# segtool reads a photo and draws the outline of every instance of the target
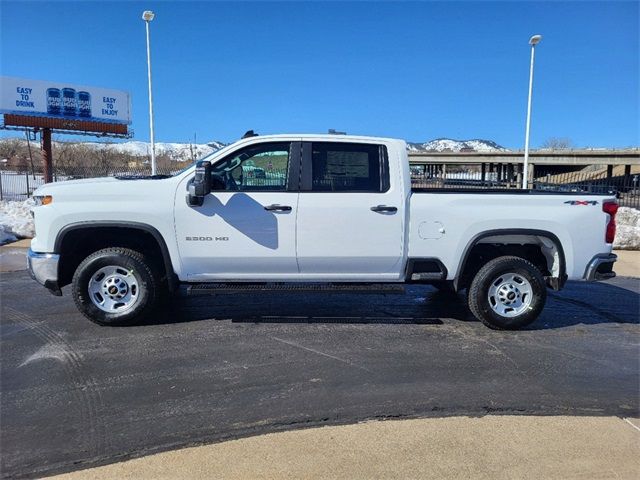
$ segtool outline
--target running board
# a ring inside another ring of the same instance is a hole
[[[292,293],[296,292],[307,293],[347,293],[392,294],[405,294],[405,284],[379,284],[357,283],[200,283],[198,284],[186,284],[186,295],[192,296],[196,295],[200,295],[273,292],[277,292]]]
[[[411,273],[411,280],[414,281],[443,280],[446,278],[443,272],[421,272],[417,273]]]

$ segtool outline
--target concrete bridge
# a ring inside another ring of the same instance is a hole
[[[529,162],[536,165],[559,165],[576,166],[599,165],[640,165],[640,149],[612,150],[535,150],[529,152]],[[409,158],[410,164],[443,164],[447,163],[458,164],[480,164],[484,163],[503,164],[523,164],[524,158],[524,151],[503,151],[501,152],[409,152]]]

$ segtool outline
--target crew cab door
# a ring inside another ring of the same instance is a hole
[[[301,185],[298,208],[298,260],[301,276],[315,280],[338,281],[392,281],[404,278],[404,229],[405,207],[402,188],[397,179],[401,178],[397,169],[399,159],[394,158],[391,173],[387,147],[382,144],[359,143],[342,141],[330,142],[303,142]]]
[[[175,215],[176,234],[185,280],[192,281],[223,280],[277,280],[298,274],[296,255],[296,223],[301,142],[258,142],[234,151],[212,165],[212,192],[206,196],[202,206],[196,207],[189,206],[181,192],[186,193],[189,179],[185,179],[176,196]]]

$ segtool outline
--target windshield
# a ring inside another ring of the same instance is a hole
[[[207,160],[212,161],[213,158],[226,150],[234,144],[230,144],[221,148],[202,157],[197,159],[196,160],[180,170],[172,174],[172,176],[176,176],[180,175],[190,169],[194,167],[195,164],[199,161],[203,161]]]

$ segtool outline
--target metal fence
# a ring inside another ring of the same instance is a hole
[[[0,171],[0,200],[6,200],[11,201],[24,200],[31,196],[36,189],[45,183],[44,178],[41,174],[24,173],[9,171]]]
[[[577,171],[558,172],[558,167],[537,167],[531,180],[531,187],[536,190],[562,192],[616,194],[621,206],[640,208],[640,174],[609,176],[605,168],[594,166]],[[520,173],[509,165],[499,171],[483,171],[480,165],[459,164],[435,165],[411,165],[411,180],[413,188],[457,188],[490,189],[515,189],[520,188],[522,180]],[[31,196],[34,190],[44,183],[43,173],[0,170],[0,200],[23,200]],[[116,168],[82,167],[58,169],[53,171],[54,181],[105,176],[127,176],[150,175],[150,169],[146,166],[137,166],[128,168]],[[280,184],[284,181],[284,173],[259,169],[253,171],[245,171],[241,180],[249,186]],[[174,174],[189,163],[158,169],[158,174]]]
[[[610,194],[616,194],[620,205],[636,208],[640,208],[640,174],[608,176],[606,167],[602,168],[596,165],[577,171],[568,171],[562,172],[562,167],[536,167],[533,177],[530,181],[530,188],[541,191]],[[499,171],[483,171],[481,165],[457,164],[411,165],[411,179],[413,188],[458,188],[481,189],[516,189],[521,188],[522,182],[521,174],[509,164]]]
[[[16,201],[28,199],[37,188],[45,183],[43,172],[37,166],[34,170],[24,171],[8,170],[4,169],[0,170],[0,200]],[[151,174],[150,167],[146,166],[124,167],[96,166],[90,167],[76,166],[72,168],[66,167],[60,167],[53,169],[53,182],[88,178],[122,176],[142,176]],[[159,169],[158,174],[173,174],[180,170],[180,164],[174,168],[168,169]]]

